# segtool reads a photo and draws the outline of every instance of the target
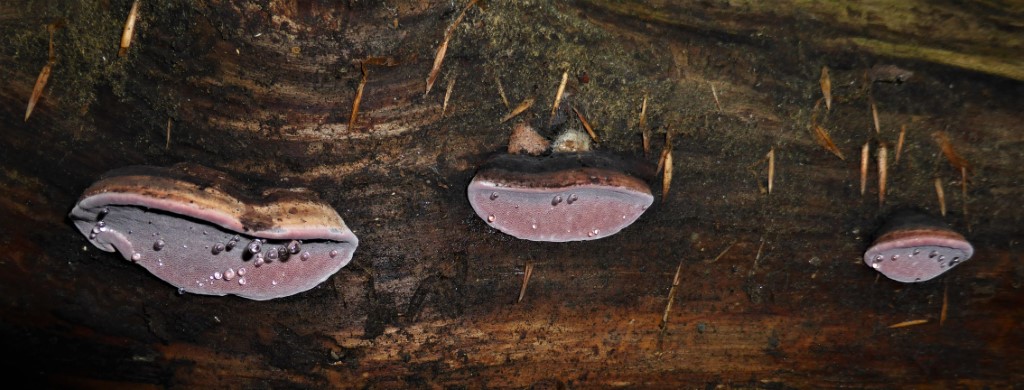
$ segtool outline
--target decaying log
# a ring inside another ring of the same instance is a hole
[[[30,2],[0,5],[0,180],[6,193],[0,199],[0,316],[9,374],[59,386],[228,387],[502,387],[892,387],[1002,387],[1024,381],[1024,253],[1021,249],[1024,130],[1021,7],[1007,2],[935,5],[924,0],[865,4],[673,1],[480,2],[461,13],[469,2],[297,2],[141,1],[129,51],[118,57],[119,41],[132,0],[102,2]],[[306,187],[334,207],[360,240],[352,263],[311,291],[268,301],[183,294],[117,255],[99,251],[75,230],[66,215],[82,191],[108,170],[129,165],[167,166],[187,161],[215,168],[252,187]],[[671,132],[673,185],[636,223],[617,234],[597,241],[549,243],[516,240],[487,226],[471,209],[464,192],[477,167],[504,145],[517,122],[528,122],[550,139],[565,129],[583,130],[573,110],[585,115],[603,150],[643,158],[643,132],[657,152]],[[860,259],[883,215],[900,206],[919,206],[937,215],[936,178],[949,188],[947,222],[975,244],[975,257],[931,282],[904,285],[881,277]],[[823,126],[841,153],[854,157],[865,142],[893,144],[907,126],[899,164],[889,164],[884,206],[873,183],[861,195],[859,159],[838,159],[815,138],[812,125]],[[57,24],[50,78],[28,121],[23,115],[39,71],[48,61],[49,25]],[[941,130],[971,170],[952,167],[930,135]],[[434,93],[423,95],[441,42],[447,44]],[[831,110],[819,104],[821,67],[829,68]],[[500,121],[515,103],[529,99],[539,102],[507,122]],[[772,150],[772,191],[767,193],[767,165],[755,164]],[[567,71],[569,79],[553,116],[550,107]],[[528,292],[519,300],[527,264],[531,264]],[[878,107],[879,131],[875,132],[870,103]],[[447,98],[443,87],[457,78],[457,86]]]

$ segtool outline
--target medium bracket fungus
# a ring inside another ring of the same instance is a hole
[[[312,289],[349,263],[359,241],[334,209],[306,189],[270,189],[260,197],[254,197],[242,191],[243,186],[218,171],[192,164],[179,164],[170,168],[135,166],[112,171],[85,190],[69,215],[75,226],[99,249],[110,252],[117,251],[126,259],[142,266],[161,279],[177,287],[182,292],[210,295],[231,294],[254,300],[265,300],[287,296]]]
[[[947,272],[955,266],[969,259],[973,254],[973,247],[962,235],[948,228],[940,221],[922,211],[906,209],[893,213],[879,231],[873,244],[864,254],[865,263],[891,279],[906,283],[927,281]]]
[[[653,202],[653,196],[645,179],[653,176],[653,167],[644,162],[579,148],[579,141],[574,144],[577,152],[559,152],[557,141],[556,152],[546,156],[521,154],[498,154],[482,165],[469,185],[467,192],[470,203],[480,218],[496,229],[518,238],[533,241],[561,242],[599,239],[615,234],[638,219]],[[526,148],[510,146],[509,150],[530,150]],[[559,139],[579,139],[574,136],[564,136]]]

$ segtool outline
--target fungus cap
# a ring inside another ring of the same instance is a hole
[[[558,242],[592,240],[610,236],[636,221],[653,202],[653,196],[647,183],[641,177],[653,176],[653,169],[647,164],[600,153],[592,152],[583,154],[557,154],[545,157],[518,155],[499,155],[493,158],[478,171],[468,187],[468,198],[477,215],[491,226],[507,234],[524,240]]]
[[[903,210],[893,214],[879,231],[872,245],[864,254],[864,262],[891,279],[905,283],[922,282],[935,278],[970,258],[974,251],[972,245],[960,234],[948,228],[941,222],[922,212],[914,210]]]
[[[85,190],[69,215],[75,226],[97,248],[110,252],[117,251],[126,259],[142,266],[161,279],[179,288],[180,292],[213,295],[231,294],[254,300],[265,300],[292,295],[315,287],[349,263],[359,241],[334,209],[305,189],[272,189],[264,192],[262,197],[254,197],[243,191],[242,186],[221,172],[193,164],[179,164],[169,168],[138,166],[114,170]]]

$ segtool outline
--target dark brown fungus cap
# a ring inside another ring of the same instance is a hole
[[[358,245],[358,240],[334,209],[310,192],[299,189],[271,189],[256,198],[243,191],[243,187],[219,171],[195,165],[180,164],[170,168],[139,166],[111,171],[85,191],[69,215],[75,225],[96,247],[109,252],[118,251],[125,259],[135,262],[183,292],[211,295],[231,294],[254,300],[265,300],[292,295],[315,287],[348,263]]]
[[[891,279],[901,282],[922,282],[935,278],[970,258],[974,251],[970,243],[960,234],[948,228],[939,220],[923,212],[916,210],[901,210],[892,214],[877,234],[873,244],[864,254],[865,263]]]
[[[517,238],[535,241],[561,242],[600,239],[616,233],[634,222],[653,202],[653,196],[645,179],[653,177],[653,168],[648,164],[597,152],[580,153],[557,153],[551,156],[497,155],[480,168],[468,187],[468,195],[471,205],[479,216],[492,227]]]

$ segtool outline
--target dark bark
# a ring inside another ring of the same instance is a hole
[[[778,387],[1003,386],[1024,381],[1022,205],[1024,194],[1021,38],[1020,7],[934,5],[927,1],[898,7],[688,2],[676,5],[587,1],[509,5],[495,1],[471,8],[453,35],[436,86],[423,95],[435,52],[464,3],[261,2],[143,2],[132,46],[124,58],[116,55],[129,0],[87,5],[44,3],[0,5],[0,115],[3,196],[0,200],[1,332],[13,375],[69,386],[263,387],[694,387],[701,386]],[[98,251],[73,229],[65,215],[85,188],[107,170],[137,164],[168,166],[185,160],[218,169],[253,187],[309,187],[334,206],[361,240],[352,264],[312,291],[272,301],[185,295],[114,254]],[[584,114],[600,135],[599,150],[641,155],[638,115],[645,94],[655,162],[667,131],[673,134],[675,172],[670,193],[621,233],[598,241],[558,244],[520,241],[489,228],[470,208],[464,191],[476,168],[504,147],[514,122],[527,119],[548,136],[580,123],[572,116],[550,122],[548,114],[563,71],[570,74],[565,101]],[[906,286],[880,277],[859,260],[882,216],[895,207],[916,206],[938,213],[933,179],[942,178],[950,212],[944,220],[969,238],[977,250],[974,258],[935,280]],[[874,161],[866,195],[860,195],[860,146],[887,144],[892,157],[901,124],[908,128],[900,163],[891,160],[885,205],[879,206]],[[27,122],[23,112],[39,71],[47,60],[47,24],[55,23],[56,64],[42,98]],[[971,164],[965,210],[959,178],[931,134],[945,131],[957,152]],[[873,65],[891,65],[914,72],[904,83],[864,81]],[[841,161],[818,144],[808,129],[813,117],[827,128],[846,159]],[[831,67],[833,108],[811,112],[821,94],[818,79],[823,64]],[[507,123],[497,81],[512,105],[534,97],[534,107]],[[356,127],[348,127],[363,60],[368,74]],[[773,192],[765,194],[766,166],[755,164],[774,148],[777,166]],[[666,324],[660,324],[679,263],[679,286]],[[516,303],[527,262],[535,265],[523,302]],[[882,132],[874,132],[869,100],[877,104]],[[924,325],[889,330],[889,324],[928,318]],[[451,79],[457,80],[443,116],[442,103]],[[940,325],[940,311],[948,293],[948,318]]]

